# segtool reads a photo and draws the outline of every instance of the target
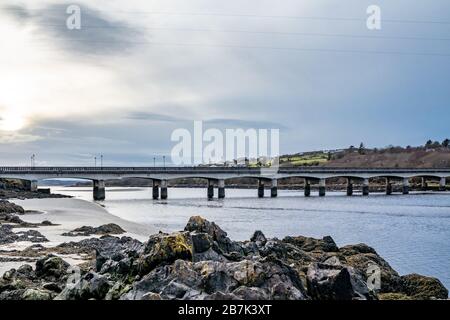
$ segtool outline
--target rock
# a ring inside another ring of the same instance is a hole
[[[142,300],[162,300],[161,295],[156,293],[150,292],[145,294],[144,294],[141,299]]]
[[[52,226],[53,224],[53,223],[47,220],[45,220],[41,222],[41,225],[46,226]]]
[[[361,274],[364,276],[364,281],[367,281],[367,278],[372,267],[379,268],[380,274],[380,284],[381,286],[379,292],[383,293],[392,292],[401,292],[401,279],[397,272],[382,258],[378,255],[374,249],[364,244],[359,244],[357,245],[347,246],[340,248],[340,252],[342,260],[345,264],[354,268]]]
[[[38,289],[26,289],[22,295],[22,299],[25,300],[52,300],[56,295],[52,292],[48,290]]]
[[[322,239],[317,239],[306,237],[300,236],[295,237],[284,237],[283,242],[292,244],[304,251],[309,252],[313,251],[332,252],[338,252],[339,249],[334,241],[330,236],[326,236]]]
[[[405,294],[399,293],[379,293],[378,296],[379,300],[412,300],[412,298]]]
[[[179,284],[176,280],[172,280],[168,285],[164,287],[165,288],[161,291],[161,295],[165,296],[171,299],[180,299],[184,297],[187,292],[191,290],[191,288],[190,288],[184,284],[180,283]],[[142,296],[145,297],[145,295]]]
[[[89,272],[82,277],[79,281],[72,285],[67,285],[64,289],[59,295],[54,298],[57,300],[87,300],[92,299],[101,300],[105,298],[110,289],[110,285],[108,281],[106,276],[100,275],[94,272]]]
[[[232,294],[241,299],[246,300],[267,300],[269,299],[269,295],[266,291],[266,290],[256,287],[252,287],[240,286],[232,292]]]
[[[308,268],[307,279],[308,292],[314,300],[350,300],[355,296],[349,272],[346,267],[315,263]]]
[[[192,243],[193,245],[193,249],[194,253],[202,253],[206,251],[212,247],[213,243],[213,241],[211,237],[206,233],[197,233],[195,232],[191,234]]]
[[[267,240],[263,233],[262,232],[258,230],[259,231],[255,231],[253,235],[250,239],[251,242],[255,242],[257,245],[258,246],[263,246],[266,244]]]
[[[22,241],[27,241],[36,243],[39,242],[49,242],[42,234],[35,230],[20,231],[16,233],[12,231],[14,230],[12,225],[0,225],[0,244],[5,244],[17,242]]]
[[[140,257],[139,264],[139,274],[144,275],[159,265],[170,264],[179,259],[186,260],[192,260],[192,246],[189,235],[186,233],[173,233],[175,234],[168,235],[160,234],[150,237],[149,241],[145,244],[144,255]]]
[[[217,244],[218,249],[224,252],[229,253],[234,251],[237,252],[241,252],[242,248],[236,243],[232,241],[227,237],[227,233],[214,223],[207,220],[199,216],[192,216],[189,220],[184,230],[190,232],[207,233]]]
[[[112,223],[108,224],[106,224],[98,227],[84,226],[62,234],[64,236],[69,236],[73,237],[78,236],[103,235],[114,234],[122,234],[126,232],[126,231],[116,224]]]
[[[62,244],[52,248],[45,248],[41,245],[34,245],[22,251],[10,254],[24,254],[37,259],[35,272],[30,264],[6,271],[0,281],[0,299],[85,300],[158,300],[162,299],[205,300],[215,299],[226,300],[303,300],[307,299],[320,300],[380,299],[446,299],[448,292],[437,279],[416,275],[400,276],[369,246],[362,244],[338,248],[331,237],[316,239],[304,237],[287,237],[283,240],[267,239],[261,231],[255,232],[250,241],[232,242],[223,230],[213,223],[199,217],[192,217],[183,232],[161,233],[150,236],[147,242],[143,243],[128,237],[119,238],[109,235]],[[80,269],[69,268],[69,264],[57,256],[48,254],[49,250],[61,254],[82,254],[93,262],[86,262]],[[0,233],[3,240],[9,237],[18,238],[10,226],[2,226]],[[373,281],[374,271],[380,272],[381,290],[376,287],[371,292]]]
[[[35,272],[37,276],[48,280],[57,282],[62,280],[63,278],[67,276],[67,271],[69,267],[69,264],[59,257],[52,255],[47,255],[46,257],[39,259],[36,263],[36,270]]]
[[[413,299],[420,300],[441,299],[448,300],[448,291],[442,284],[438,279],[424,276],[416,274],[410,274],[401,277],[402,283],[402,288],[401,292],[407,295]]]
[[[13,213],[24,214],[25,212],[25,210],[20,206],[5,200],[0,200],[0,213]]]

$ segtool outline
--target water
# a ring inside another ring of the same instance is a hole
[[[224,229],[233,240],[248,240],[255,230],[262,230],[266,236],[281,238],[288,235],[301,235],[319,238],[330,234],[339,246],[358,243],[365,243],[375,248],[400,274],[417,273],[437,277],[450,289],[450,193],[413,193],[409,195],[386,196],[381,194],[372,194],[368,197],[357,196],[347,197],[343,193],[333,192],[322,198],[315,196],[306,199],[301,192],[279,190],[279,197],[275,199],[268,198],[260,199],[256,197],[257,190],[248,190],[226,189],[226,199],[209,201],[206,198],[206,189],[190,189],[170,188],[168,201],[151,200],[151,188],[107,188],[106,199],[103,204],[109,212],[124,219],[144,224],[149,224],[160,230],[169,232],[183,229],[190,216],[200,215],[216,223]],[[53,192],[67,194],[92,201],[92,188],[79,188],[53,187]]]

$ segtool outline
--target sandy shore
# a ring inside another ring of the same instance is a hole
[[[95,236],[68,237],[61,234],[83,226],[89,226],[96,227],[110,223],[115,223],[128,232],[120,236],[128,236],[141,241],[146,241],[149,235],[159,232],[155,228],[125,220],[111,214],[101,206],[95,203],[73,198],[58,198],[54,199],[41,199],[9,200],[32,212],[19,217],[24,221],[32,223],[39,223],[45,220],[51,221],[56,226],[40,226],[37,230],[49,240],[49,242],[40,243],[46,247],[53,247],[64,242],[77,241]],[[22,250],[33,244],[30,242],[18,242],[0,246],[0,250]],[[0,276],[4,271],[21,266],[25,262],[2,262],[0,265]],[[76,263],[79,257],[64,257],[70,262]],[[29,230],[31,228],[17,228],[13,231]]]

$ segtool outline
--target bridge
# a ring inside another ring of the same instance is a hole
[[[265,185],[270,186],[271,197],[277,197],[278,181],[282,179],[293,178],[304,178],[304,196],[311,196],[311,183],[318,184],[318,196],[325,196],[327,180],[334,178],[347,178],[347,195],[351,196],[353,192],[353,183],[360,183],[362,187],[362,195],[369,195],[369,185],[370,179],[379,178],[385,179],[386,194],[393,194],[392,182],[400,180],[402,184],[402,194],[408,194],[410,187],[410,178],[422,178],[422,186],[426,187],[427,179],[439,180],[439,190],[446,191],[446,179],[450,177],[450,168],[440,169],[410,169],[392,168],[380,169],[308,167],[282,167],[276,170],[256,167],[0,167],[0,179],[18,179],[28,181],[29,191],[36,191],[38,187],[38,181],[46,179],[65,178],[87,179],[93,181],[93,196],[95,200],[105,200],[105,180],[113,179],[134,178],[148,179],[152,181],[152,198],[157,199],[168,199],[168,181],[176,179],[199,178],[207,180],[207,198],[214,198],[214,187],[218,187],[218,198],[225,198],[225,180],[240,178],[253,178],[258,180],[258,197],[264,197]]]

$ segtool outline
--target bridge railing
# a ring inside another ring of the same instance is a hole
[[[261,172],[261,167],[26,167],[18,166],[12,167],[8,166],[0,167],[0,173],[138,173],[203,173],[242,173],[257,174]],[[422,173],[435,173],[450,172],[450,168],[343,168],[321,167],[282,167],[278,169],[278,173],[368,173],[413,173],[417,172]]]

